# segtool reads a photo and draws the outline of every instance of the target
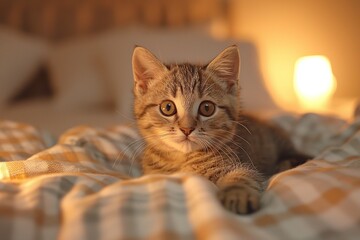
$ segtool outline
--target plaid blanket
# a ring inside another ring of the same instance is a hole
[[[192,175],[154,175],[142,176],[136,157],[141,153],[142,142],[134,129],[128,126],[116,126],[105,129],[97,129],[85,126],[79,126],[64,133],[55,145],[49,146],[47,139],[41,132],[29,125],[0,120],[0,239],[187,239],[354,239],[360,237],[360,118],[350,122],[339,119],[311,114],[298,117],[285,116],[276,118],[275,122],[288,131],[297,147],[310,154],[316,156],[314,160],[296,168],[276,175],[269,181],[269,186],[261,201],[262,206],[261,210],[251,215],[238,216],[224,210],[216,198],[216,187],[204,178]]]

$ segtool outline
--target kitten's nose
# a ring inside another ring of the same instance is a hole
[[[180,126],[180,130],[187,136],[191,134],[191,132],[196,128],[181,128]]]

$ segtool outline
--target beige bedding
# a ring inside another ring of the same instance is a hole
[[[141,141],[132,127],[119,125],[104,129],[81,126],[64,133],[56,145],[50,147],[38,130],[29,125],[0,120],[0,239],[194,239],[357,239],[360,235],[360,119],[349,122],[339,119],[311,114],[298,117],[283,116],[275,119],[276,122],[290,132],[297,147],[308,153],[316,155],[315,159],[297,168],[284,172],[273,177],[261,201],[262,207],[260,211],[248,216],[236,216],[224,210],[217,200],[215,187],[208,181],[198,176],[181,174],[168,176],[162,175],[141,176],[141,171],[137,162],[137,157],[141,151]]]

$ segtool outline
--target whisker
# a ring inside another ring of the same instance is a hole
[[[234,166],[236,165],[236,161],[230,156],[234,156],[238,161],[239,162],[241,162],[239,158],[235,152],[230,148],[228,146],[224,145],[224,147],[218,148],[219,150],[225,154],[232,163],[233,167]],[[214,139],[209,140],[214,143],[216,144],[216,143],[220,144],[223,142],[215,138],[212,138]]]
[[[121,149],[121,151],[117,156],[113,163],[112,168],[116,168],[116,165],[125,159],[122,158],[126,155],[132,155],[132,152],[139,147],[137,144],[141,145],[145,145],[146,143],[146,141],[145,140],[150,138],[158,136],[157,134],[154,134],[143,137],[132,142],[127,145],[125,149]],[[120,157],[120,162],[119,160]]]
[[[140,143],[145,140],[142,139],[138,139],[128,144],[125,148],[126,149],[121,149],[121,150],[118,154],[113,163],[112,168],[116,168],[117,163],[119,160],[120,158],[120,163],[123,159],[123,158],[132,147],[133,146],[139,143],[140,141]]]
[[[241,149],[246,155],[251,163],[252,166],[256,169],[257,169],[251,157],[247,151],[239,144],[233,141],[232,140],[232,145],[233,144]],[[221,141],[216,138],[221,138],[227,140],[231,140],[233,139],[231,137],[225,136],[221,136],[213,134],[211,134],[205,133],[209,136],[212,137],[213,140],[217,139],[216,140],[221,143],[222,143]],[[238,157],[238,155],[233,151],[234,150],[230,148],[234,153],[237,157],[237,158],[241,163],[241,161]],[[229,148],[229,147],[225,145],[225,146]],[[251,147],[250,143],[249,146]]]
[[[125,120],[129,121],[135,125],[136,125],[136,123],[135,119],[126,115],[119,110],[115,110],[115,113],[118,115],[120,115],[120,120],[121,118],[123,119],[127,119]]]
[[[154,134],[146,136],[143,140],[144,140],[139,146],[137,146],[130,160],[129,175],[131,175],[132,171],[132,167],[133,167],[135,160],[136,162],[136,156],[137,158],[138,154],[142,153],[143,151],[146,147],[149,149],[155,148],[156,145],[150,143],[145,141],[146,140],[144,139],[157,138],[161,138],[159,139],[165,138],[173,134],[169,133],[163,133],[161,134]]]
[[[133,177],[135,176],[131,173],[133,172],[132,169],[135,161],[136,161],[138,154],[142,153],[145,148],[146,144],[147,143],[143,142],[144,143],[138,146],[137,147],[134,152],[131,158],[130,163],[128,174]]]
[[[210,146],[214,146],[211,148],[215,150],[218,152],[218,156],[222,157],[221,158],[221,160],[224,164],[229,163],[223,158],[223,154],[220,153],[220,151],[224,153],[228,159],[229,160],[232,162],[232,165],[235,165],[235,162],[231,156],[231,153],[230,152],[226,152],[224,149],[220,148],[216,148],[213,143],[217,143],[214,140],[216,139],[202,139],[206,141],[207,141]]]
[[[236,124],[237,124],[245,129],[248,133],[252,135],[251,131],[243,124],[238,121],[230,120],[228,121],[230,121]]]
[[[234,136],[244,141],[245,142],[251,147],[251,144],[243,137],[233,132],[227,130],[221,129],[221,131],[223,131],[227,133],[229,133]],[[230,138],[227,140],[232,140],[232,137],[228,136],[225,136]]]

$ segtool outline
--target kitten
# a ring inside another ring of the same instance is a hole
[[[283,131],[268,123],[262,122],[254,118],[240,113],[239,98],[239,72],[240,60],[238,48],[234,45],[227,48],[207,65],[180,64],[166,65],[161,62],[149,51],[142,47],[135,47],[133,54],[134,94],[135,98],[134,111],[139,129],[146,143],[142,159],[142,166],[145,174],[152,173],[171,174],[177,172],[195,173],[204,176],[217,185],[219,189],[219,197],[225,208],[236,213],[250,213],[260,208],[259,199],[263,189],[263,181],[273,174],[281,170],[298,165],[306,161],[307,157],[297,152],[288,137]]]

